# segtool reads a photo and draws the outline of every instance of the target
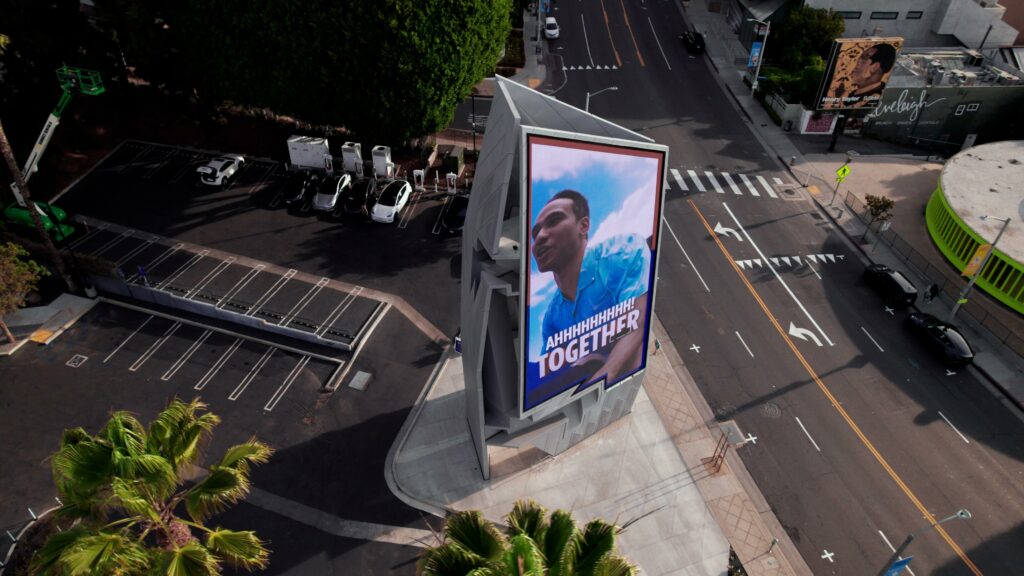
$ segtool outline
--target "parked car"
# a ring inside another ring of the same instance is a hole
[[[705,41],[703,36],[700,32],[692,31],[686,31],[680,38],[688,50],[690,52],[694,54],[701,54],[705,52]]]
[[[886,305],[898,308],[908,307],[916,302],[918,294],[916,287],[901,273],[881,264],[874,264],[867,267],[865,271],[865,277],[869,285],[873,287],[882,297]]]
[[[197,168],[202,183],[213,186],[221,186],[226,184],[244,166],[245,160],[242,155],[233,154],[217,157],[211,160],[206,164]]]
[[[544,23],[544,34],[547,39],[555,39],[559,38],[560,30],[558,23],[554,17],[546,17]]]
[[[76,229],[69,224],[65,223],[67,216],[66,212],[60,208],[46,203],[36,201],[37,212],[45,230],[58,242],[62,241],[75,233]],[[35,229],[35,223],[28,208],[23,207],[18,204],[11,204],[3,210],[4,221],[14,225]]]
[[[282,195],[285,203],[289,205],[300,205],[305,203],[315,192],[319,184],[319,176],[315,173],[302,170],[298,170],[290,173],[286,182]]]
[[[325,177],[319,184],[317,191],[313,199],[313,209],[319,211],[327,212],[335,210],[340,196],[351,184],[351,176],[347,174],[335,175]]]
[[[909,315],[906,320],[907,327],[924,342],[926,346],[941,357],[948,366],[956,368],[964,367],[973,361],[974,354],[969,344],[960,332],[954,326],[926,313],[915,312]]]
[[[457,195],[452,197],[447,207],[447,210],[441,222],[441,228],[443,233],[452,235],[461,233],[463,229],[470,197],[462,195]]]
[[[352,214],[368,214],[372,203],[376,201],[377,186],[376,179],[367,177],[363,177],[356,180],[346,192],[342,200],[342,207],[345,213]]]
[[[412,188],[408,181],[402,180],[394,180],[387,183],[382,190],[378,199],[371,212],[371,217],[374,221],[384,223],[391,223],[404,207],[407,203],[411,195]]]

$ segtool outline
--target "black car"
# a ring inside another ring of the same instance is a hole
[[[458,195],[451,198],[441,223],[441,228],[443,233],[453,235],[461,233],[463,229],[469,201],[469,196]]]
[[[376,179],[372,178],[360,178],[355,181],[350,188],[347,189],[342,200],[342,207],[345,213],[352,214],[368,214],[372,203],[376,201],[377,187]]]
[[[967,341],[954,326],[926,313],[915,312],[909,315],[906,320],[907,327],[920,338],[929,348],[942,357],[948,366],[956,368],[964,367],[973,361],[974,353]]]
[[[916,287],[901,273],[881,264],[874,264],[867,267],[865,271],[865,277],[869,285],[873,287],[882,297],[886,305],[898,308],[908,307],[916,302],[918,294]]]
[[[705,52],[705,41],[703,36],[701,33],[693,31],[688,31],[681,35],[680,38],[690,53],[701,54]]]
[[[289,205],[298,204],[302,204],[311,197],[316,190],[318,184],[319,178],[316,174],[302,170],[289,173],[282,196],[285,203]]]

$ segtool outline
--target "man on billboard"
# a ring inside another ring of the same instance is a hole
[[[859,58],[857,64],[852,73],[852,79],[856,86],[849,96],[860,97],[855,106],[863,106],[870,102],[878,102],[885,87],[888,76],[896,61],[896,50],[893,45],[883,43],[874,45],[863,52]]]

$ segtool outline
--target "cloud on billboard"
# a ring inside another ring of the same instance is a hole
[[[819,92],[818,110],[871,109],[878,106],[883,92],[896,65],[899,52],[903,44],[903,39],[898,37],[889,38],[872,38],[838,39],[834,41],[830,56]]]

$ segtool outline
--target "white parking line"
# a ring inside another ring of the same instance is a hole
[[[218,276],[222,272],[228,268],[236,259],[234,255],[221,262],[212,270],[205,275],[196,285],[185,294],[184,299],[192,299],[198,292],[204,288]]]
[[[265,365],[273,354],[278,348],[271,346],[267,350],[256,364],[255,363],[249,372],[230,395],[228,398],[233,401],[237,399],[244,391],[251,382],[255,379],[259,372]]]
[[[650,17],[647,17],[648,21],[654,37],[661,53],[664,59],[669,70],[671,71],[671,66],[665,54],[661,44]]]
[[[404,210],[404,215],[403,213],[398,224],[398,229],[403,229],[407,228],[409,222],[412,218],[417,208],[419,199],[422,194],[422,190],[416,190],[413,194]]]
[[[194,387],[195,390],[202,390],[217,373],[226,363],[231,356],[236,352],[243,342],[242,338],[237,338],[207,372],[197,383]]]
[[[450,196],[445,196],[443,203],[442,208],[437,217],[431,232],[434,235],[439,235],[441,228],[441,223],[451,204],[449,201]]]
[[[217,308],[221,308],[243,289],[259,273],[265,268],[265,264],[259,264],[246,273],[218,302],[215,307]]]
[[[815,441],[801,421],[798,416],[794,418],[798,424],[812,444],[818,452],[822,452],[820,448]]]
[[[739,174],[740,179],[741,179],[751,194],[756,197],[760,197],[760,194],[756,188],[745,174]]]
[[[778,198],[778,197],[774,190],[763,176],[757,175],[756,177],[762,185],[766,191],[769,197],[774,198]]]
[[[706,192],[706,188],[704,187],[697,174],[694,170],[686,170],[691,179],[695,184],[700,192]]]
[[[210,250],[203,250],[200,252],[192,255],[190,259],[183,264],[162,282],[157,285],[157,289],[160,290],[167,286],[204,258],[209,254]]]
[[[213,332],[210,330],[205,330],[201,335],[161,377],[161,380],[166,381],[173,377],[174,375],[191,357],[202,345]]]
[[[294,276],[298,271],[294,269],[289,269],[286,273],[275,282],[253,305],[245,315],[246,316],[253,316]]]
[[[96,250],[92,252],[92,255],[96,256],[100,255],[125,239],[132,236],[135,231],[134,229],[129,229],[104,244]]]
[[[155,243],[158,237],[154,236],[150,239],[140,244],[115,262],[115,264],[119,266],[125,263]]]
[[[884,352],[884,350],[872,336],[868,333],[866,329],[862,326],[861,329],[865,334],[874,344],[881,352]]]
[[[696,274],[708,293],[710,293],[710,289],[706,283],[686,251],[685,250],[668,221],[663,216],[662,220],[664,224],[669,231],[675,241],[675,242],[682,252],[689,263],[695,274]]]
[[[164,252],[159,256],[141,268],[148,272],[181,249],[184,245],[182,243],[178,243]],[[137,278],[140,275],[137,273],[128,278],[130,282]]]
[[[815,268],[812,266],[809,259],[804,258],[803,260],[806,264],[818,278],[820,280],[822,280],[822,278]]]
[[[940,416],[961,438],[965,443],[970,444],[969,440],[959,431],[941,411],[938,411]]]
[[[314,334],[321,337],[345,311],[362,291],[364,289],[360,286],[355,286],[327,317]]]
[[[326,277],[322,277],[315,286],[312,287],[292,308],[281,320],[278,325],[285,325],[293,320],[318,293],[329,283],[330,279]]]
[[[126,164],[121,166],[118,172],[122,173],[128,168],[136,161],[139,159],[152,148],[152,145],[149,145],[144,148],[130,161]]]
[[[94,227],[88,234],[72,243],[69,248],[73,250],[78,248],[82,244],[96,235],[107,228],[108,224],[104,223],[104,224]]]
[[[879,529],[878,532],[885,543],[894,554],[896,549],[890,542],[883,532]],[[915,575],[911,568],[907,565],[906,570],[911,576],[915,576]],[[904,557],[900,555],[899,559],[903,559]]]
[[[738,331],[734,331],[736,335],[748,353],[752,358],[755,357],[753,353],[742,337]]]
[[[782,277],[778,273],[775,267],[770,262],[725,202],[722,202],[723,206],[752,247],[756,250],[761,259],[770,270],[796,304],[823,338],[830,346],[834,346],[834,344],[796,296]]]
[[[729,173],[723,171],[721,174],[734,193],[734,194],[738,195],[742,195],[742,193],[733,180]]]
[[[119,344],[103,361],[104,364],[112,357],[133,337],[151,320],[153,319],[153,315],[149,315],[142,323],[142,324]]]
[[[166,164],[168,159],[174,154],[174,148],[168,150],[161,160],[143,176],[143,179],[150,179]]]
[[[723,190],[717,181],[714,177],[713,173],[709,171],[705,171],[705,176],[709,179],[717,193],[722,194],[725,192]]]
[[[129,371],[135,372],[168,340],[181,325],[181,322],[175,322],[164,334],[162,337],[157,340],[129,367]]]
[[[310,360],[310,356],[303,356],[289,374],[282,384],[272,396],[263,409],[268,412],[273,410],[276,405],[288,390],[292,384],[301,373]]]
[[[684,180],[682,176],[678,170],[673,168],[670,171],[678,187],[683,191],[690,191]]]

